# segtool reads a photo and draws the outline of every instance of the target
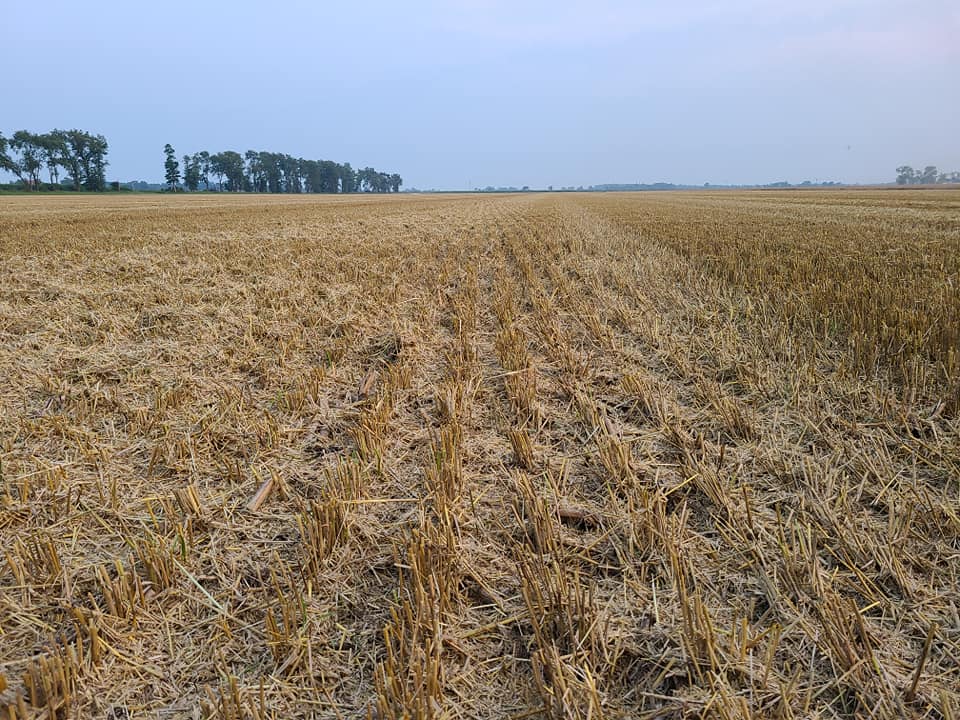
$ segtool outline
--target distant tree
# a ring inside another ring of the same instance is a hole
[[[280,156],[279,165],[283,179],[283,192],[290,193],[298,193],[302,192],[302,183],[300,171],[300,161],[296,158],[285,154]]]
[[[323,160],[319,161],[309,160],[300,160],[300,167],[303,180],[303,191],[309,193],[336,193],[340,191],[340,183],[342,167],[333,161]]]
[[[934,184],[955,183],[960,182],[960,172],[939,172],[936,166],[928,165],[921,171],[917,171],[909,166],[902,166],[897,168],[897,184],[903,185],[914,184]]]
[[[18,179],[25,184],[29,183],[28,176],[24,168],[22,160],[13,138],[9,140],[4,139],[0,144],[0,150],[2,150],[2,157],[0,161],[3,165],[3,169],[17,176]]]
[[[357,175],[354,171],[349,163],[345,163],[340,168],[340,190],[344,193],[352,193],[357,191],[358,187]]]
[[[939,176],[939,172],[936,166],[927,165],[919,176],[918,182],[922,184],[935,184]]]
[[[200,179],[199,158],[195,155],[192,156],[187,154],[182,157],[184,170],[183,175],[183,182],[188,191],[194,192],[199,188]]]
[[[226,168],[225,163],[220,153],[210,154],[210,167],[211,173],[216,179],[218,191],[222,191],[225,177],[226,177]]]
[[[170,191],[175,191],[180,179],[179,163],[176,158],[175,150],[168,142],[163,149],[166,157],[164,164],[165,170],[165,181],[168,186]]]
[[[59,185],[59,174],[63,159],[67,153],[66,141],[63,134],[57,130],[50,131],[52,132],[37,136],[41,149],[44,162],[48,172],[51,185]]]
[[[91,137],[88,133],[75,129],[61,132],[64,143],[64,154],[60,163],[67,172],[74,190],[80,190],[82,185],[86,183],[85,167],[90,164],[85,160],[89,153],[88,145]]]
[[[381,172],[369,166],[356,172],[349,163],[341,164],[328,160],[311,160],[280,153],[248,150],[243,154],[233,151],[224,151],[213,154],[203,151],[192,156],[183,156],[183,180],[189,189],[193,183],[195,169],[197,185],[202,181],[209,190],[211,175],[215,178],[218,190],[236,192],[292,193],[337,193],[370,192],[382,193],[399,192],[403,182],[400,175]],[[168,153],[168,160],[175,162],[174,155]]]
[[[8,172],[13,172],[14,163],[8,152],[9,142],[0,132],[0,170]]]
[[[248,150],[244,155],[246,166],[246,173],[249,185],[249,189],[254,192],[265,192],[265,177],[260,159],[260,153],[253,150]]]
[[[210,191],[211,161],[209,152],[202,151],[196,155],[199,157],[199,165],[200,179],[204,182],[205,190]]]
[[[264,186],[264,191],[271,193],[279,193],[283,191],[283,175],[280,162],[281,158],[280,154],[260,151],[258,155],[259,166],[262,173],[262,182]]]
[[[98,192],[106,188],[105,171],[108,164],[106,158],[109,147],[105,137],[76,129],[65,131],[55,129],[47,133],[37,134],[24,130],[18,131],[8,139],[3,140],[0,156],[0,169],[13,173],[28,187],[40,188],[42,170],[46,167],[51,185],[59,185],[62,169],[74,190],[86,189]]]
[[[211,170],[218,179],[218,189],[233,192],[239,192],[244,189],[246,178],[244,159],[237,151],[224,151],[210,156]]]
[[[105,173],[107,164],[106,157],[108,149],[107,139],[102,135],[90,136],[88,138],[87,152],[84,159],[86,176],[85,186],[87,190],[98,191],[103,191],[106,187]]]
[[[303,159],[300,163],[300,167],[304,193],[319,193],[322,185],[321,170],[321,161]]]
[[[35,189],[39,188],[40,180],[40,172],[43,168],[43,143],[39,136],[24,130],[19,130],[14,133],[8,145],[20,156],[15,162],[14,172],[26,186]]]
[[[242,156],[236,151],[225,151],[217,155],[226,179],[226,187],[228,191],[235,192],[241,192],[244,188],[246,178],[244,161]]]
[[[336,193],[340,191],[340,178],[342,169],[337,163],[327,160],[317,161],[319,180],[319,184],[314,192],[329,193]]]
[[[897,178],[896,180],[897,184],[902,185],[914,184],[916,181],[916,171],[911,166],[905,165],[897,168]]]
[[[366,167],[358,172],[358,188],[361,192],[388,193],[390,189],[390,175],[376,171],[374,168]]]

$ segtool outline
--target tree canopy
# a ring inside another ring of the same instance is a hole
[[[403,182],[399,174],[382,172],[370,167],[354,170],[349,162],[342,164],[328,160],[310,160],[276,152],[248,150],[244,153],[229,150],[213,153],[203,151],[183,156],[183,189],[196,192],[202,186],[209,191],[213,182],[216,190],[231,192],[288,193],[344,193],[367,192],[380,193],[399,192]],[[172,147],[168,144],[164,149],[168,162],[174,157]]]
[[[906,165],[896,168],[897,176],[896,181],[898,185],[931,184],[960,183],[960,172],[940,172],[936,166],[929,165],[920,170],[915,170],[912,166]]]
[[[165,161],[164,165],[165,169],[165,181],[170,190],[175,190],[180,180],[179,164],[176,158],[174,149],[169,143],[164,146]]]
[[[107,163],[108,142],[103,136],[76,129],[66,130],[55,129],[46,133],[36,134],[26,130],[17,130],[9,139],[0,134],[0,170],[12,173],[29,189],[39,189],[43,182],[43,170],[47,171],[50,185],[61,186],[61,171],[65,174],[64,181],[75,190],[104,190],[106,185],[105,174]]]

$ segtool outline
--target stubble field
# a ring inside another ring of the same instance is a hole
[[[960,191],[807,192],[310,198],[122,196],[0,199],[0,717],[23,718],[578,718],[960,718]]]

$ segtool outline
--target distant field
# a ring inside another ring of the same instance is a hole
[[[309,197],[116,195],[0,198],[0,717],[22,718],[582,718],[960,718],[960,190]]]

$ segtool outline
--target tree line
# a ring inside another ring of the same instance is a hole
[[[931,165],[927,166],[922,170],[915,170],[912,166],[905,165],[897,168],[897,176],[896,181],[898,185],[929,184],[960,183],[960,172],[940,172],[936,166]]]
[[[235,192],[284,193],[312,193],[399,192],[403,181],[400,175],[381,172],[370,167],[354,170],[349,163],[342,164],[327,160],[309,160],[280,153],[249,150],[242,155],[234,150],[212,153],[205,151],[182,156],[182,165],[172,145],[168,144],[164,147],[165,184],[170,192],[182,189],[193,192],[202,189]]]
[[[46,171],[50,185],[59,187],[65,184],[75,190],[101,191],[105,189],[108,145],[104,136],[76,129],[68,130],[55,129],[46,133],[36,134],[26,130],[18,130],[8,139],[0,132],[0,170],[14,173],[27,189],[41,189],[43,172]]]

